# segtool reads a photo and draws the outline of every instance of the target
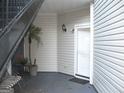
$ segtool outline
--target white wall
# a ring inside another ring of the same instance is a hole
[[[37,60],[38,67],[38,71],[42,71],[55,72],[57,71],[57,15],[52,13],[48,14],[45,13],[44,15],[44,13],[42,14],[39,13],[36,18],[34,22],[34,24],[42,29],[42,32],[40,36],[41,36],[41,42],[42,40],[41,45],[40,43],[38,47],[37,45],[38,44],[34,41],[32,45],[32,59],[33,61],[35,57]],[[26,48],[25,51],[28,52],[28,44],[26,44]],[[24,41],[27,42],[27,39]],[[27,55],[28,55],[28,53],[24,54]]]
[[[71,31],[77,23],[78,24],[89,23],[90,21],[90,8],[82,10],[80,10],[67,13],[63,14],[64,15],[59,15],[58,20],[58,71],[64,73],[72,75],[74,75],[74,56],[75,58],[74,53],[74,33],[71,32]],[[62,24],[65,24],[67,28],[67,32],[62,32],[61,27]]]
[[[40,71],[49,71],[49,72],[53,71],[57,71],[68,74],[73,75],[74,75],[74,33],[71,32],[71,31],[74,27],[74,25],[78,24],[89,23],[90,17],[89,18],[90,12],[89,14],[90,7],[89,9],[79,10],[63,14],[58,16],[54,13],[47,13],[38,14],[37,19],[36,17],[35,22],[33,23],[42,28],[43,33],[41,35],[43,44],[40,44],[39,48],[38,46],[37,48],[37,44],[35,41],[32,45],[32,61],[35,57],[37,59],[38,69]],[[67,26],[67,32],[65,33],[61,31],[61,25],[64,24]],[[28,44],[26,44],[25,47],[25,51],[28,52]],[[26,56],[28,56],[28,53],[25,53]],[[27,42],[27,37],[25,41],[26,42]],[[58,25],[58,29],[57,28]],[[56,31],[58,30],[58,32]],[[57,36],[58,34],[58,38]]]
[[[124,93],[124,0],[98,0],[94,0],[94,31],[95,29],[94,36],[94,74],[93,81],[94,85],[98,91],[98,93]]]

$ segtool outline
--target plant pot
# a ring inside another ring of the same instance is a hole
[[[24,73],[24,65],[20,64],[14,64],[12,70],[13,74],[17,74],[18,72],[18,74],[23,75]]]
[[[38,66],[37,65],[34,65],[30,66],[30,75],[33,76],[37,76],[37,72]]]

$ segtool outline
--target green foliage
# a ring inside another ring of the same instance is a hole
[[[36,26],[32,24],[32,26],[31,24],[28,30],[29,34],[28,33],[29,46],[29,61],[31,65],[33,65],[31,59],[31,47],[32,39],[36,40],[38,44],[41,42],[40,34],[41,32],[41,28],[37,27]]]
[[[22,58],[24,59],[20,59],[17,61],[17,65],[18,64],[26,65],[28,63],[28,59],[26,58]]]
[[[41,40],[39,34],[40,36],[41,30],[41,28],[37,27],[36,26],[32,24],[29,28],[28,30],[29,32],[29,43],[31,44],[32,43],[32,39],[36,40],[38,44],[39,43],[40,43]]]

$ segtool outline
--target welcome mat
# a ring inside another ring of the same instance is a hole
[[[89,81],[81,79],[75,78],[73,78],[68,81],[70,81],[76,83],[82,84],[83,85],[89,83]]]

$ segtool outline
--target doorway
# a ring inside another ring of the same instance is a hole
[[[83,79],[89,80],[90,74],[90,26],[88,25],[79,25],[75,26],[75,74],[74,72],[75,77]]]

